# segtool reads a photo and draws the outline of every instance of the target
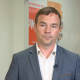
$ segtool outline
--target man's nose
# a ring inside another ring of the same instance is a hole
[[[50,26],[46,26],[45,31],[45,33],[50,33],[51,31],[51,30]]]

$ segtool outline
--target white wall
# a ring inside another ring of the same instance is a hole
[[[4,0],[0,0],[0,80],[3,80],[7,70],[11,61],[11,55],[13,51],[13,36],[12,38],[13,32],[13,24],[12,26],[13,20],[12,21],[13,16],[12,18],[13,14],[13,9],[12,11],[13,7],[12,4],[13,6],[13,4],[11,0],[6,0],[8,1]]]
[[[14,53],[15,53],[24,49],[24,0],[14,0]]]
[[[24,0],[0,0],[0,80],[4,80],[4,78],[6,74],[8,69],[11,62],[13,53],[15,53],[24,49]]]
[[[20,51],[24,49],[29,47],[28,42],[28,25],[29,27],[28,20],[28,16],[29,12],[27,11],[29,11],[28,6],[28,0],[0,0],[0,80],[4,80],[5,75],[9,67],[12,57],[13,53],[19,52]],[[63,37],[59,43],[59,45],[60,45],[74,52],[80,53],[79,51],[80,45],[80,30],[79,32],[80,28],[80,8],[79,10],[80,4],[79,6],[80,0],[65,0],[67,1],[61,0],[52,0],[54,1],[62,4],[63,17],[62,21],[63,20],[64,29],[62,30],[63,34]],[[48,0],[44,0],[45,3]],[[38,0],[40,1],[42,0]]]
[[[29,35],[29,6],[28,2],[30,2],[28,0],[24,0],[24,47],[25,49],[31,46],[28,45],[29,39],[28,41]]]

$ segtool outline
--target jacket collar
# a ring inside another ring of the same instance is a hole
[[[36,45],[33,45],[31,49],[30,48],[30,53],[29,57],[31,64],[31,65],[33,69],[33,71],[35,75],[36,80],[42,80],[40,69],[39,64],[38,58],[37,54]]]

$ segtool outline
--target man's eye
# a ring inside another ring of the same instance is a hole
[[[56,28],[56,26],[52,26],[52,28]]]
[[[43,27],[46,25],[41,25]]]

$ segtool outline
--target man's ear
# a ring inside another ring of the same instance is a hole
[[[34,24],[34,31],[36,34],[36,24]]]

